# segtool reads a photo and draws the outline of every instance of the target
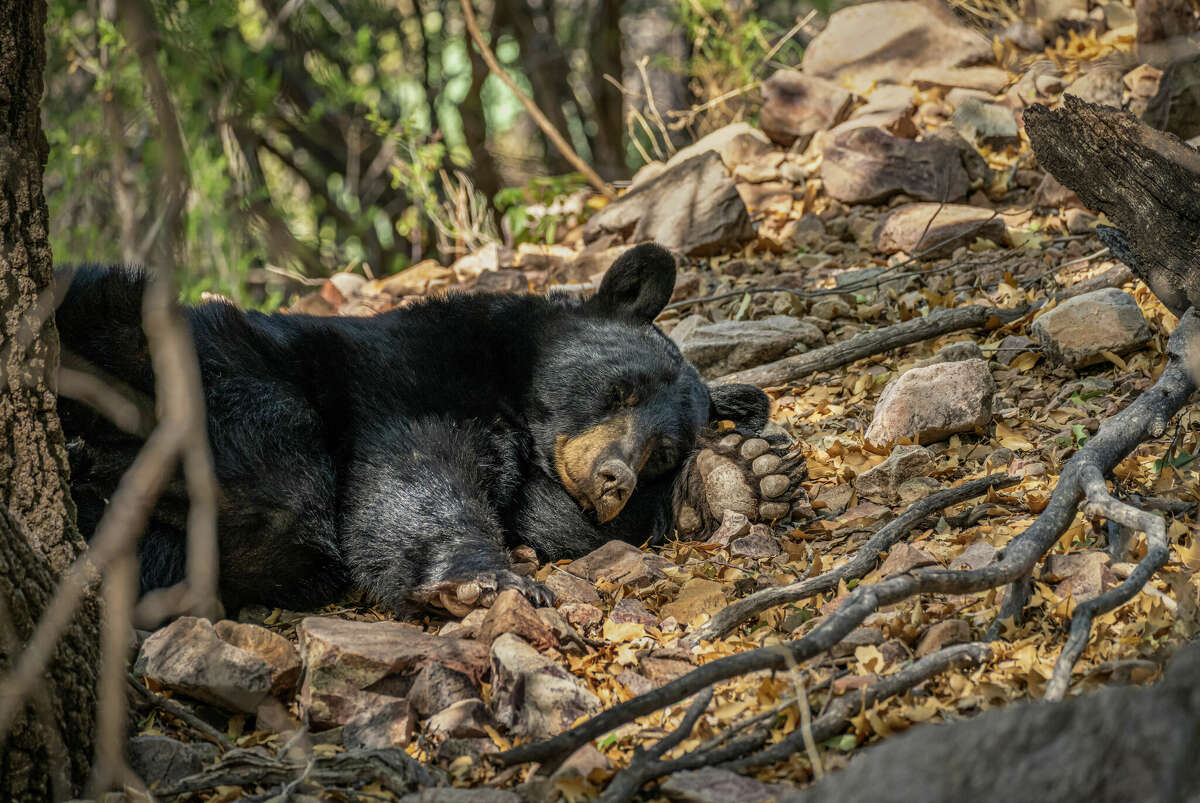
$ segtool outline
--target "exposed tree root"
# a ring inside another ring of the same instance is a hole
[[[613,707],[563,733],[541,742],[517,746],[494,757],[502,765],[541,761],[540,773],[550,773],[583,744],[639,717],[686,698],[712,684],[762,669],[781,670],[811,658],[832,647],[877,609],[922,593],[969,594],[1024,579],[1073,522],[1088,482],[1104,476],[1145,439],[1161,435],[1171,417],[1184,405],[1196,387],[1189,374],[1189,348],[1200,333],[1200,318],[1190,309],[1183,317],[1168,341],[1168,363],[1156,383],[1106,423],[1067,463],[1048,504],[1036,520],[1001,552],[996,562],[980,569],[955,571],[938,568],[919,569],[853,590],[844,603],[806,636],[781,645],[766,647],[712,661],[654,690]],[[1145,562],[1145,567],[1091,610],[1122,601],[1116,592],[1132,594],[1158,566]],[[724,754],[726,762],[733,759],[727,746]]]

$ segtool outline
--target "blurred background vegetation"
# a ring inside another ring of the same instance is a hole
[[[211,290],[258,308],[278,305],[288,277],[319,277],[348,267],[384,276],[430,256],[445,264],[488,242],[552,238],[555,226],[538,225],[552,201],[585,186],[480,57],[466,34],[459,0],[50,0],[44,117],[51,150],[45,178],[57,262],[173,263],[187,300]],[[753,118],[759,102],[757,84],[772,68],[798,63],[812,6],[785,2],[723,3],[718,0],[487,0],[474,6],[480,25],[505,68],[590,165],[609,181],[627,180],[640,165],[731,121]]]

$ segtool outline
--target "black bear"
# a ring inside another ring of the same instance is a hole
[[[510,571],[508,550],[530,545],[544,561],[578,556],[614,538],[638,544],[664,536],[671,525],[685,467],[710,421],[728,419],[753,430],[767,421],[768,399],[757,387],[708,388],[653,321],[672,295],[676,268],[670,253],[652,244],[631,249],[611,266],[595,295],[583,301],[562,295],[450,294],[369,318],[330,318],[242,311],[230,303],[210,302],[184,310],[196,344],[207,408],[207,424],[219,485],[220,592],[227,609],[253,602],[297,609],[329,604],[354,586],[387,607],[400,610],[432,589],[467,581],[491,591],[515,586],[539,604],[549,599],[545,588]],[[75,360],[147,397],[154,393],[154,377],[140,320],[146,274],[125,268],[85,267],[74,271],[56,319],[67,359]],[[64,398],[59,400],[81,530],[89,536],[141,443],[80,403]],[[174,481],[153,510],[139,549],[142,591],[177,584],[185,574],[187,500],[180,481]]]

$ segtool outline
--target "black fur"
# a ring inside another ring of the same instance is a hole
[[[200,359],[210,436],[220,489],[221,593],[227,608],[253,602],[296,608],[322,606],[354,586],[388,607],[401,608],[417,589],[447,581],[481,577],[529,591],[529,583],[508,572],[507,550],[526,543],[547,560],[578,556],[613,538],[639,543],[661,537],[671,525],[673,487],[699,433],[710,420],[739,416],[765,420],[766,398],[758,389],[721,389],[712,395],[669,339],[650,323],[672,293],[676,266],[668,253],[657,246],[639,246],[614,263],[596,296],[586,301],[528,295],[460,294],[437,298],[371,318],[326,318],[246,312],[221,302],[185,309]],[[125,268],[78,269],[56,317],[65,350],[144,394],[153,395],[153,376],[139,319],[145,275]],[[632,495],[620,514],[602,525],[567,492],[554,467],[555,439],[586,431],[632,399],[636,438],[649,452]],[[63,398],[59,407],[66,430],[81,528],[89,535],[140,443],[79,404]],[[186,497],[177,478],[155,508],[140,549],[142,590],[172,585],[184,577]]]

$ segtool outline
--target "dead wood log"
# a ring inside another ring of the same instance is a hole
[[[1024,112],[1025,127],[1040,165],[1091,208],[1104,213],[1125,236],[1109,233],[1103,236],[1117,258],[1123,260],[1177,316],[1200,301],[1200,152],[1168,133],[1154,130],[1128,113],[1086,102],[1072,95],[1064,95],[1062,107],[1053,111],[1037,103]]]
[[[783,385],[820,371],[833,369],[872,355],[960,330],[999,326],[1019,317],[1024,311],[1005,310],[979,306],[968,306],[959,308],[936,310],[924,317],[861,333],[842,342],[745,370],[719,377],[712,383],[718,385],[736,383],[754,384],[760,387]]]

